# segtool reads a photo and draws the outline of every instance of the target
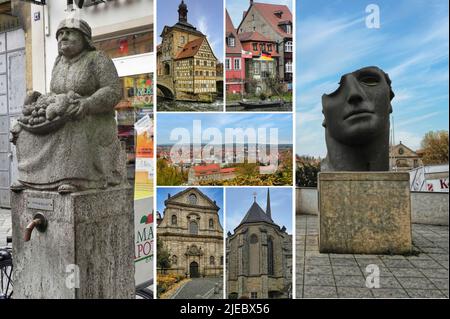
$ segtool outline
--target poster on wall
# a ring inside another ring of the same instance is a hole
[[[136,286],[149,286],[153,279],[153,258],[154,254],[153,247],[154,239],[153,228],[154,214],[153,205],[153,171],[153,122],[148,114],[135,123],[136,139],[135,181],[134,205],[135,217],[135,274]]]

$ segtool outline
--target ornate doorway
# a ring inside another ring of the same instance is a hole
[[[197,262],[194,261],[190,263],[190,277],[193,278],[198,278],[200,276],[199,271],[199,266]]]

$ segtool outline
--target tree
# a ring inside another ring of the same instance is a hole
[[[296,178],[296,185],[299,187],[317,187],[317,178],[320,171],[320,159],[316,159],[312,157],[302,156],[297,159]]]
[[[449,140],[448,131],[441,130],[439,131],[431,131],[426,133],[421,143],[422,151],[423,155],[422,160],[424,165],[437,164],[447,164],[449,161]]]
[[[164,159],[157,159],[157,185],[169,185],[171,186],[176,185],[180,185],[187,182],[187,172],[182,171],[176,167],[172,167],[168,165],[167,161]]]

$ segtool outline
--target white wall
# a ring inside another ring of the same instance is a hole
[[[49,91],[51,76],[51,72],[55,58],[57,57],[57,42],[55,36],[56,30],[61,20],[74,16],[78,17],[88,22],[92,29],[93,36],[97,37],[112,33],[117,31],[152,25],[154,20],[153,4],[153,0],[117,0],[109,1],[95,6],[78,9],[75,5],[75,10],[71,12],[66,11],[66,0],[59,0],[57,1],[50,1],[45,7],[32,5],[31,16],[33,35],[33,85],[35,90],[44,91]],[[38,21],[34,21],[34,15],[37,11],[41,12],[41,19]],[[148,63],[153,63],[153,59],[148,59]]]

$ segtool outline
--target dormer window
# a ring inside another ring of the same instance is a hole
[[[283,11],[279,10],[280,11],[275,11],[274,14],[277,18],[281,19],[282,15],[283,15]]]
[[[292,26],[290,24],[286,24],[285,26],[286,30],[285,32],[288,34],[291,34],[292,32]]]
[[[230,47],[235,47],[235,37],[231,35],[231,36],[228,37],[227,40],[228,43],[226,44]]]

